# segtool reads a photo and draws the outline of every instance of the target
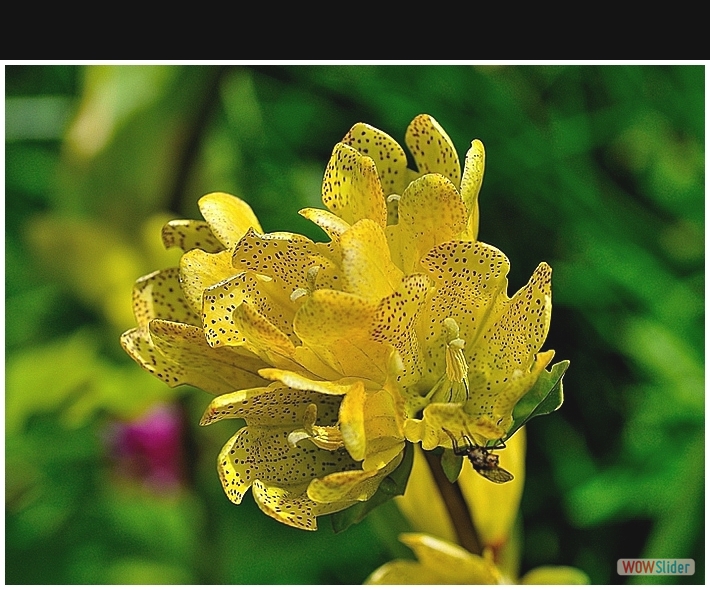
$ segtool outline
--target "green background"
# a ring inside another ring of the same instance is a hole
[[[594,582],[704,582],[704,68],[700,66],[37,66],[16,65],[5,68],[6,100],[6,583],[360,583],[380,564],[408,553],[395,539],[407,526],[391,504],[376,510],[366,521],[336,536],[325,518],[316,534],[290,529],[260,514],[249,494],[240,507],[228,503],[214,469],[217,453],[236,428],[233,422],[198,428],[197,422],[210,396],[188,387],[171,390],[139,369],[119,348],[119,334],[131,327],[130,288],[137,276],[176,263],[176,253],[161,251],[160,226],[169,218],[199,218],[196,199],[211,191],[233,192],[251,204],[266,231],[288,230],[323,239],[296,211],[319,204],[320,180],[334,144],[358,121],[368,122],[402,142],[407,124],[416,114],[429,113],[445,128],[462,158],[474,137],[486,144],[486,172],[480,199],[480,239],[501,248],[511,260],[510,293],[522,286],[542,259],[552,264],[554,313],[547,345],[570,362],[562,410],[529,423],[521,573],[539,565],[556,564],[581,567]],[[183,423],[177,453],[182,465],[179,488],[152,490],[120,470],[105,441],[117,423],[137,418],[159,400],[179,410]],[[691,578],[621,578],[616,575],[617,558],[695,558],[697,574]]]

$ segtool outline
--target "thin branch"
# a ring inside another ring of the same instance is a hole
[[[183,194],[190,174],[198,156],[204,134],[207,129],[210,117],[219,100],[219,85],[228,69],[227,65],[213,68],[212,78],[207,81],[201,103],[196,106],[196,112],[186,138],[183,148],[176,166],[176,172],[173,184],[168,193],[167,204],[168,210],[176,213],[180,213]]]
[[[425,457],[450,517],[460,545],[472,554],[482,555],[482,546],[477,532],[472,521],[464,498],[458,484],[449,482],[440,464],[440,457],[424,452]]]

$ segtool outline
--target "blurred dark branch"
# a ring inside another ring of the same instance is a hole
[[[440,457],[424,452],[425,457],[450,517],[460,545],[472,554],[482,555],[482,546],[477,532],[474,526],[462,493],[457,483],[450,483],[441,466]]]
[[[202,140],[213,110],[218,103],[219,95],[219,86],[229,66],[219,66],[213,68],[212,77],[207,81],[202,102],[197,107],[195,116],[188,131],[181,156],[177,162],[173,185],[166,201],[168,210],[176,213],[180,212],[183,200],[185,187],[193,166],[200,151]]]

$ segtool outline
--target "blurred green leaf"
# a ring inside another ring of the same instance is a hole
[[[451,484],[456,481],[460,475],[463,461],[463,456],[454,454],[453,450],[445,449],[441,456],[441,465],[444,473]]]

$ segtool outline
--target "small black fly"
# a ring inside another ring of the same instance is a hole
[[[446,429],[443,429],[451,439],[453,444],[453,451],[455,455],[467,457],[478,474],[495,483],[505,483],[511,481],[514,477],[511,473],[499,466],[499,457],[491,452],[505,448],[504,443],[500,443],[491,447],[484,447],[477,444],[469,436],[462,434],[465,446],[460,446],[452,433]]]

